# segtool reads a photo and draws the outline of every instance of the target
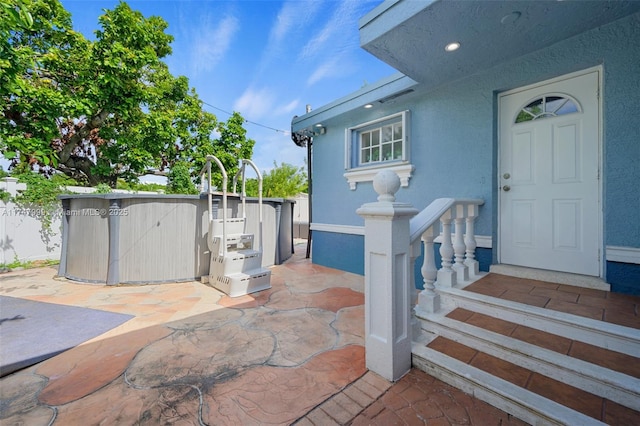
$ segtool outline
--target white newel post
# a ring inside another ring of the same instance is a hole
[[[390,381],[396,381],[411,369],[411,299],[414,292],[410,287],[412,270],[409,225],[409,219],[419,212],[409,204],[395,202],[395,194],[400,187],[400,180],[396,173],[389,171],[382,171],[375,176],[373,183],[374,189],[379,194],[377,202],[364,204],[356,212],[365,219],[365,333],[366,367]]]

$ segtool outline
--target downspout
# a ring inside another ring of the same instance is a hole
[[[308,235],[306,253],[306,258],[309,259],[310,257],[311,245],[312,231],[311,227],[312,219],[312,165],[311,159],[312,155],[312,138],[308,136],[307,149],[307,155],[308,177],[308,215],[309,219],[308,230]]]
[[[307,148],[308,196],[308,218],[309,218],[307,243],[306,254],[306,259],[310,258],[312,234],[311,226],[312,220],[312,145],[313,139],[311,135],[304,131],[298,132],[294,132],[292,128],[291,137],[294,143],[298,146]],[[307,105],[307,114],[311,111],[310,105]],[[293,119],[298,118],[295,115]]]

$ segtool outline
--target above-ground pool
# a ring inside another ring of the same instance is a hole
[[[59,275],[72,280],[93,283],[105,283],[109,285],[157,283],[196,280],[208,275],[210,254],[207,247],[208,216],[206,196],[110,193],[106,194],[82,194],[61,196],[63,213],[62,245]],[[293,254],[293,201],[285,199],[263,199],[263,267],[281,263]],[[257,200],[247,198],[247,233],[258,233]],[[240,203],[238,196],[228,195],[228,217],[237,216]],[[214,218],[218,213],[217,208],[221,197],[216,195],[214,199]]]

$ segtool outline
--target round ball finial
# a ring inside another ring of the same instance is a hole
[[[375,191],[379,194],[378,201],[386,201],[391,202],[395,201],[395,194],[399,189],[401,184],[400,179],[395,172],[388,170],[384,170],[378,173],[377,173],[373,180],[373,186]]]

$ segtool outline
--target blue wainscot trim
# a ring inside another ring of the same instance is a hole
[[[314,230],[312,234],[312,263],[357,274],[364,275],[364,235],[358,235],[320,231]]]
[[[360,235],[322,231],[314,230],[312,240],[312,263],[336,269],[361,275],[364,275],[364,236]],[[488,273],[492,260],[492,248],[476,248],[476,258],[480,264],[480,270]],[[415,260],[414,268],[416,288],[423,289],[423,279],[420,270],[423,263],[423,254]],[[435,257],[437,267],[441,268],[441,259],[439,253],[439,248],[440,244],[435,244],[436,258]]]
[[[611,286],[611,292],[622,293],[632,295],[640,295],[640,264],[627,263],[607,261],[606,280]]]

